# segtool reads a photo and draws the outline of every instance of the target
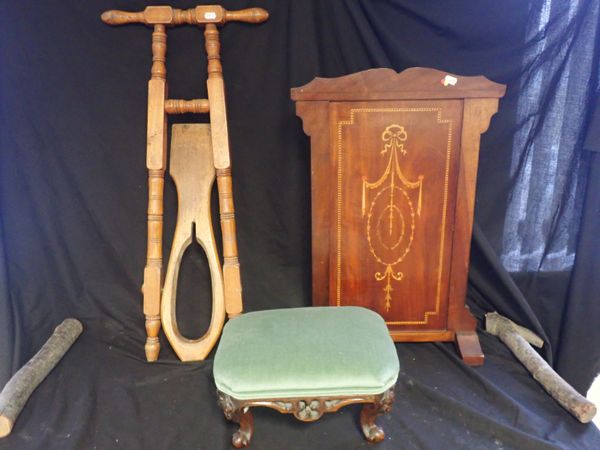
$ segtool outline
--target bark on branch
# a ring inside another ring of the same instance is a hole
[[[9,435],[18,416],[32,393],[57,364],[82,332],[83,328],[81,323],[77,319],[67,318],[54,331],[52,335],[42,347],[8,382],[0,394],[0,438]]]
[[[553,370],[550,366],[529,344],[540,342],[542,340],[529,330],[515,324],[510,320],[495,312],[486,314],[486,331],[499,337],[502,342],[506,345],[533,376],[556,401],[582,423],[589,423],[594,417],[597,410],[595,405],[580,394]]]

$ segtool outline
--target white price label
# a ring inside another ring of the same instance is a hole
[[[441,79],[441,83],[445,86],[453,86],[457,84],[458,80],[456,77],[450,75],[446,75],[442,81]]]

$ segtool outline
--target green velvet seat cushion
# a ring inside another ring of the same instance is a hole
[[[214,379],[219,390],[238,399],[250,399],[323,396],[369,395],[382,393],[395,384],[399,370],[399,362],[395,348],[382,317],[370,310],[359,307],[309,307],[260,311],[243,314],[229,321],[224,327],[220,343],[214,359]]]

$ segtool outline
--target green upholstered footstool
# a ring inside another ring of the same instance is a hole
[[[253,432],[253,419],[249,407],[260,406],[273,408],[283,413],[290,413],[303,422],[318,420],[325,412],[333,412],[344,406],[355,403],[364,403],[360,418],[362,430],[369,441],[378,442],[384,438],[384,431],[375,424],[376,415],[389,411],[394,399],[394,388],[399,372],[399,363],[396,351],[384,321],[376,312],[360,307],[308,307],[251,312],[237,317],[225,324],[214,362],[214,378],[218,389],[219,403],[228,419],[240,424],[239,430],[233,435],[232,444],[238,448],[248,446]]]

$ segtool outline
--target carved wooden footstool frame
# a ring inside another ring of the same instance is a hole
[[[320,419],[324,413],[335,412],[346,405],[363,403],[360,415],[360,422],[362,431],[369,442],[376,443],[382,441],[385,436],[384,430],[374,422],[378,415],[389,413],[395,398],[394,385],[382,394],[358,396],[340,396],[305,398],[298,397],[286,398],[241,400],[217,390],[219,406],[223,409],[226,418],[240,425],[239,430],[234,433],[232,439],[232,445],[237,448],[242,448],[249,445],[254,431],[254,421],[250,407],[268,407],[285,414],[293,414],[296,419],[305,422],[312,422]]]

